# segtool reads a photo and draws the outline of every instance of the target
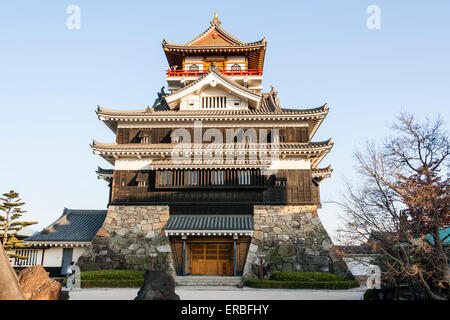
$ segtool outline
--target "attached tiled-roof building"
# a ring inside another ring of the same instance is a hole
[[[26,260],[14,259],[13,263],[14,267],[20,268],[35,265],[41,265],[53,275],[64,274],[67,266],[73,261],[77,261],[95,236],[99,231],[104,222],[107,210],[96,210],[72,209],[64,208],[62,215],[53,223],[39,232],[25,239],[25,241],[31,245],[27,248],[15,250],[17,253],[28,257]]]

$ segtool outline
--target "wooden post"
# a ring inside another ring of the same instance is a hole
[[[182,259],[182,274],[184,277],[185,273],[185,267],[186,251],[186,243],[184,240],[183,242]]]
[[[233,275],[236,276],[236,270],[237,272],[236,268],[237,256],[236,245],[236,241],[234,241],[233,246],[233,253],[234,257],[233,266],[234,264],[233,269]]]

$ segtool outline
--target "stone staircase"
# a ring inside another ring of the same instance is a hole
[[[237,286],[241,282],[242,278],[241,276],[177,276],[175,280],[177,286]]]

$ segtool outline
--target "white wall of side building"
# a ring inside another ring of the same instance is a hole
[[[17,254],[25,255],[29,257],[29,259],[18,262],[18,264],[16,264],[13,258],[12,261],[13,266],[17,267],[21,266],[26,267],[34,265],[41,265],[45,267],[61,267],[63,259],[63,248],[72,248],[73,250],[72,261],[76,262],[86,249],[86,247],[66,246],[58,246],[44,249],[40,248],[36,249],[24,249],[19,252],[17,249]],[[42,254],[44,255],[44,259],[42,261]],[[36,252],[32,255],[31,252]]]
[[[73,253],[72,260],[76,262],[85,250],[85,247],[51,247],[47,249],[46,248],[44,255],[44,261],[43,266],[46,267],[61,267],[62,263],[63,255],[63,249],[66,248],[71,248],[73,249]]]

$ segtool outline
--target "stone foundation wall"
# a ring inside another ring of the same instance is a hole
[[[346,263],[334,253],[332,241],[323,226],[318,215],[316,206],[287,206],[254,206],[254,233],[247,257],[244,273],[244,278],[253,278],[259,275],[260,263],[259,254],[264,254],[264,271],[266,275],[278,271],[321,271],[337,273],[347,273]]]
[[[118,269],[137,270],[148,270],[151,266],[151,259],[150,254],[156,254],[154,261],[155,268],[172,271],[175,272],[169,239],[165,235],[163,230],[169,218],[169,206],[109,206],[106,218],[102,227],[97,234],[92,242],[91,247],[78,259],[78,264],[82,270]]]

